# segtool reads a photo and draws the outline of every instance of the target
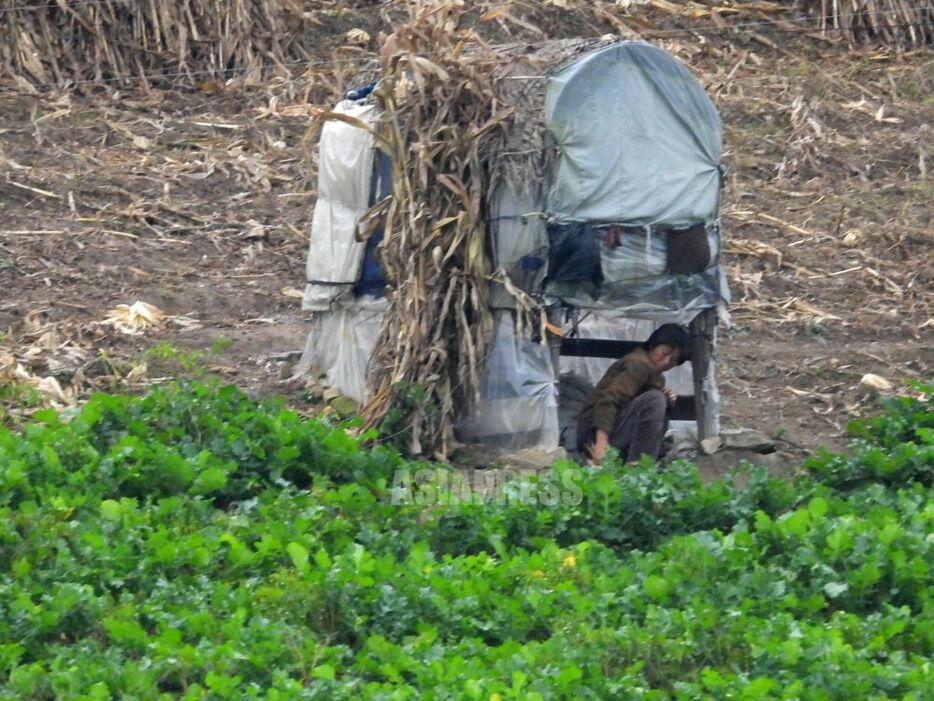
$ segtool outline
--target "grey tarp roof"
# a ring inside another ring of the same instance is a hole
[[[717,217],[722,129],[717,111],[691,72],[664,50],[643,42],[624,42],[601,48],[559,71],[550,80],[546,97],[546,126],[557,147],[547,205],[548,213],[559,221],[582,221],[683,226]]]

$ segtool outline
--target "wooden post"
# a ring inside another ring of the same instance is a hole
[[[690,324],[690,347],[693,375],[695,409],[699,441],[719,434],[719,423],[718,398],[715,380],[714,364],[716,340],[717,310],[709,307],[697,315]]]
[[[557,448],[563,444],[564,434],[564,428],[561,424],[561,413],[560,409],[563,401],[560,395],[560,384],[561,370],[560,365],[562,337],[551,333],[544,328],[540,331],[546,338],[549,346],[553,371],[556,402],[555,411],[556,423],[558,427],[558,443],[552,448]],[[564,309],[556,307],[546,307],[547,321],[559,328],[563,328],[564,318]],[[576,446],[564,446],[569,450],[576,449]]]

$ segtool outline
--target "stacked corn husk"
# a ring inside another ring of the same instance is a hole
[[[466,9],[462,2],[411,2],[409,21],[388,38],[382,53],[382,80],[375,94],[383,112],[377,140],[393,160],[392,196],[386,204],[384,241],[380,248],[381,261],[388,283],[389,308],[371,361],[373,397],[365,408],[365,416],[375,426],[396,402],[400,388],[419,386],[425,399],[404,418],[411,452],[445,455],[451,445],[454,414],[478,396],[482,364],[492,324],[487,302],[490,272],[481,211],[488,182],[485,161],[493,135],[508,117],[510,112],[495,103],[491,76],[499,63],[497,53],[479,43],[472,31],[459,27]]]
[[[816,17],[820,29],[836,28],[853,42],[871,41],[884,43],[900,47],[917,47],[934,42],[934,0],[802,0],[802,6]]]
[[[273,66],[292,73],[320,52],[321,22],[317,16],[336,15],[352,7],[371,5],[373,0],[126,0],[10,0],[0,7],[0,70],[24,86],[61,85],[73,81],[185,79],[195,83],[213,75],[253,74]],[[799,5],[814,16],[819,27],[839,29],[853,41],[881,41],[899,46],[918,46],[934,42],[934,0],[799,0]],[[620,1],[572,4],[556,0],[542,4],[477,1],[471,8],[484,19],[517,26],[531,35],[543,38],[547,33],[528,19],[544,20],[548,9],[625,27],[621,21],[635,8],[700,18],[715,12],[775,11],[775,2],[742,3],[740,8],[713,7],[708,12],[701,3],[675,3],[659,0],[632,3]],[[384,12],[404,6],[408,0],[391,0],[381,4]],[[362,30],[353,30],[346,35],[353,44],[370,35]]]
[[[241,73],[274,63],[280,65],[311,57],[298,39],[309,23],[303,0],[180,0],[176,2],[129,0],[96,0],[92,2],[74,2],[70,0],[18,0],[0,11],[0,69],[24,85],[58,85],[77,80],[150,79],[155,75],[197,79],[213,72],[223,74],[233,68]]]

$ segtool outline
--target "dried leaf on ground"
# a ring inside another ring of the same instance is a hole
[[[869,373],[864,375],[860,380],[860,385],[864,386],[879,392],[884,392],[891,391],[893,387],[892,383],[883,377]]]
[[[139,335],[152,328],[164,327],[168,318],[164,311],[150,304],[138,300],[130,305],[120,304],[108,312],[108,315],[101,324],[109,325],[124,333],[131,335]]]

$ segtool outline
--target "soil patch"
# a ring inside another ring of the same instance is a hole
[[[312,411],[317,401],[302,384],[289,380],[292,352],[302,348],[307,330],[296,293],[302,286],[315,179],[313,157],[303,139],[312,109],[294,88],[271,107],[268,91],[211,94],[195,91],[123,91],[104,95],[4,93],[0,105],[0,287],[0,346],[39,376],[60,371],[64,355],[81,356],[61,378],[66,387],[77,366],[85,389],[134,389],[173,364],[195,355],[207,369],[258,394],[284,393],[299,410]],[[934,313],[930,291],[934,282],[934,175],[929,174],[931,130],[934,118],[932,54],[855,50],[806,37],[795,37],[784,44],[670,44],[670,48],[698,73],[721,112],[725,127],[724,256],[733,295],[732,326],[721,330],[719,373],[724,427],[754,427],[805,452],[820,446],[842,447],[847,420],[874,410],[877,394],[859,383],[865,373],[881,374],[900,389],[908,378],[931,379],[934,362]],[[99,325],[116,305],[146,301],[173,317],[187,318],[132,336]],[[109,371],[100,370],[100,356],[107,357]]]

